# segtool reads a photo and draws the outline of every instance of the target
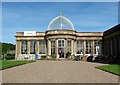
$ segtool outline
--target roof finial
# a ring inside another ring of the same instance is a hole
[[[60,12],[60,16],[62,16],[62,12]]]

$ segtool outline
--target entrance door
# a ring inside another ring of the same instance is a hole
[[[63,39],[58,39],[58,50],[59,58],[65,58],[65,40]]]

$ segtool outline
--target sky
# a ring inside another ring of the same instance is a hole
[[[116,2],[3,2],[2,5],[2,42],[10,43],[14,44],[16,43],[15,36],[16,32],[31,31],[43,32],[47,31],[48,26],[51,20],[60,15],[58,14],[62,11],[62,15],[67,18],[73,23],[74,27],[77,32],[103,32],[108,29],[118,24],[118,3]]]

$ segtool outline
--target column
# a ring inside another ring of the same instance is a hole
[[[74,53],[76,56],[76,40],[74,40]]]
[[[28,40],[27,43],[27,54],[30,54],[30,40]]]
[[[72,45],[71,54],[74,54],[74,40],[72,38]]]
[[[36,40],[36,48],[35,46],[36,50],[36,53],[39,54],[39,42],[40,41]]]
[[[50,40],[48,38],[47,43],[47,55],[48,55],[52,54],[50,53],[51,49]]]
[[[67,44],[67,38],[65,38],[65,55],[68,51],[68,50],[67,47],[68,49]]]
[[[94,40],[92,40],[92,54],[94,57]]]
[[[84,40],[84,56],[86,53],[86,40]]]
[[[58,41],[59,40],[55,39],[55,53],[57,57],[58,58],[59,58],[58,51]]]
[[[20,53],[21,55],[20,51],[21,49],[20,44],[20,40],[16,40],[16,60],[19,55]]]

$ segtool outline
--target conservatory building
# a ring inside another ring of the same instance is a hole
[[[50,22],[48,26],[48,30],[44,32],[28,31],[21,32],[17,32],[15,38],[16,36],[16,58],[23,56],[29,55],[33,55],[38,54],[38,56],[42,56],[45,55],[49,56],[54,54],[58,57],[56,58],[66,58],[66,53],[69,52],[73,55],[79,55],[84,56],[82,55],[87,55],[91,54],[95,56],[101,54],[101,48],[102,42],[101,42],[103,34],[102,32],[77,32],[74,27],[71,21],[65,17],[60,14],[59,16],[55,18]]]

